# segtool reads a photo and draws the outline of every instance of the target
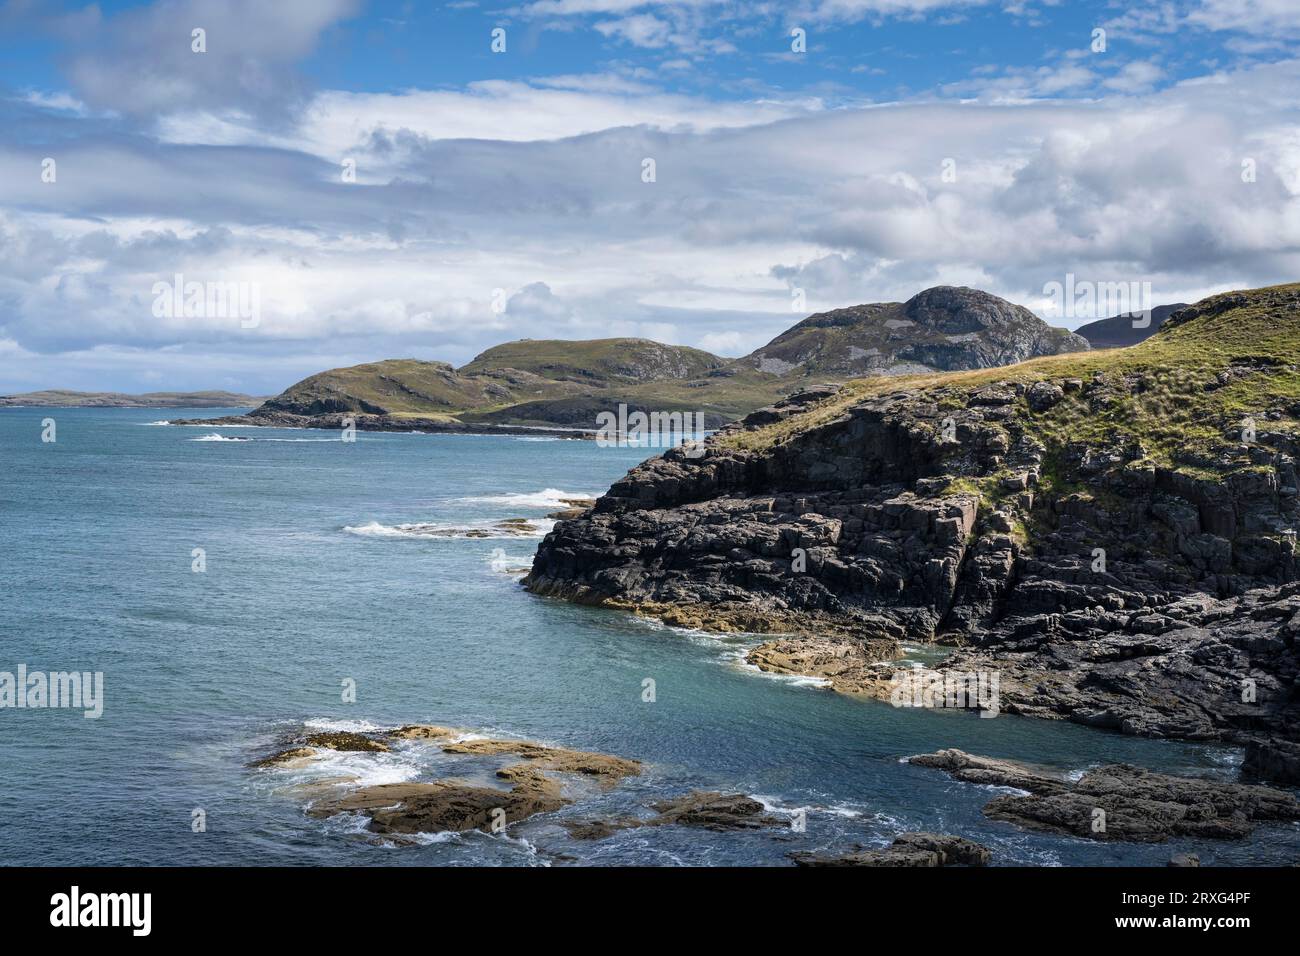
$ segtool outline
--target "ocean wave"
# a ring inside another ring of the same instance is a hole
[[[260,437],[256,438],[239,436],[226,436],[215,432],[207,435],[189,439],[186,441],[197,442],[248,442],[271,443],[334,443],[341,442],[343,438],[288,438],[272,437],[266,438]],[[230,426],[234,427],[245,427],[243,426]]]
[[[373,521],[357,526],[344,526],[343,531],[355,535],[367,537],[434,540],[445,539],[510,539],[543,537],[555,526],[555,521],[539,519],[508,519],[504,521],[485,522],[463,525],[423,522],[388,525]]]
[[[547,488],[537,492],[513,493],[485,496],[467,497],[459,499],[462,503],[491,504],[499,504],[517,508],[560,509],[573,506],[569,502],[576,501],[586,501],[598,497],[596,493],[572,492],[554,488]]]
[[[832,682],[827,678],[812,676],[765,671],[747,660],[748,651],[753,648],[752,646],[728,651],[722,655],[726,662],[749,674],[779,681],[796,687],[825,688],[832,686]]]
[[[378,732],[393,729],[392,727],[378,725],[366,720],[344,719],[339,719],[320,717],[315,717],[301,721],[304,727],[316,731],[365,733]]]
[[[215,426],[208,422],[175,421],[165,420],[159,421],[136,423],[143,426],[165,426],[198,428],[211,427],[219,427],[224,429],[239,428],[260,428],[265,426],[250,424],[223,424]]]
[[[253,440],[245,437],[226,436],[214,433],[186,440],[192,442],[248,442]]]
[[[520,574],[531,570],[533,559],[532,555],[510,555],[500,548],[494,548],[492,552],[487,559],[492,570],[500,573],[513,574]]]

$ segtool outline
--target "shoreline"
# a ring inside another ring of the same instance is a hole
[[[257,427],[294,429],[343,430],[349,418],[357,431],[439,434],[535,436],[541,435],[567,440],[594,440],[596,430],[568,428],[557,426],[501,425],[486,423],[466,423],[424,418],[399,418],[361,413],[335,413],[319,416],[303,416],[284,413],[269,415],[226,416],[210,419],[189,419],[169,421],[168,425],[206,427]]]

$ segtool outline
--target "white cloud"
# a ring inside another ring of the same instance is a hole
[[[904,298],[937,282],[971,283],[1028,304],[1065,272],[1100,280],[1150,279],[1159,301],[1189,299],[1210,290],[1291,280],[1300,275],[1300,136],[1295,96],[1300,61],[1211,76],[1152,93],[1137,66],[1123,95],[1086,101],[901,103],[862,109],[820,110],[785,104],[717,102],[553,77],[543,86],[516,82],[404,94],[321,94],[291,132],[268,132],[253,119],[211,121],[198,112],[179,144],[128,136],[101,137],[90,119],[83,135],[61,141],[57,184],[43,184],[28,149],[0,143],[0,338],[23,355],[0,385],[75,385],[55,372],[117,366],[135,382],[150,355],[169,386],[196,384],[195,375],[242,379],[253,390],[277,390],[302,371],[400,354],[464,362],[485,347],[510,338],[642,335],[733,353],[753,348],[802,317],[791,311],[791,286],[805,290],[808,312],[864,301]],[[150,311],[152,283],[178,272],[200,280],[257,281],[263,292],[262,325],[251,331],[221,318],[159,321]],[[356,184],[341,183],[337,158],[355,148],[361,174]],[[657,182],[641,181],[642,158],[657,159]],[[1244,158],[1257,163],[1257,181],[1241,181]],[[506,311],[491,308],[496,289],[506,292]],[[953,159],[954,181],[944,179],[944,159]],[[1120,63],[1102,77],[1126,76]]]
[[[1300,5],[1293,0],[1200,0],[1199,6],[1188,14],[1187,18],[1190,23],[1216,30],[1234,30],[1266,35],[1281,33],[1292,35],[1300,34]]]

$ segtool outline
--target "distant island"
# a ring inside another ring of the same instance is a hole
[[[54,389],[0,396],[0,407],[28,406],[39,407],[151,407],[231,408],[259,406],[264,398],[218,390],[187,392],[154,392],[139,394],[108,392],[88,392]]]
[[[864,304],[810,315],[749,355],[727,359],[701,350],[631,337],[580,341],[522,340],[492,347],[460,368],[436,360],[392,359],[320,372],[296,383],[243,417],[207,420],[203,424],[245,424],[284,427],[337,428],[346,417],[360,429],[499,432],[532,428],[592,431],[601,412],[625,405],[629,411],[699,414],[708,429],[719,427],[811,386],[863,377],[901,377],[947,371],[970,371],[1006,365],[1033,358],[1089,350],[1085,337],[1048,324],[1024,307],[974,288],[942,286],[922,291],[907,301]]]

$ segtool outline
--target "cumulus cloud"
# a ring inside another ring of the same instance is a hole
[[[1045,68],[990,69],[956,92],[974,101],[935,98],[833,108],[812,97],[727,99],[667,92],[626,71],[489,81],[436,90],[314,93],[271,120],[238,104],[255,93],[238,85],[173,89],[155,124],[119,124],[83,91],[20,96],[0,103],[0,337],[8,387],[47,385],[90,387],[87,370],[119,369],[134,382],[162,368],[168,387],[195,383],[208,368],[227,387],[271,392],[318,368],[405,354],[463,363],[489,345],[513,338],[639,335],[737,355],[758,346],[810,312],[872,300],[900,300],[939,282],[976,285],[1033,307],[1044,285],[1070,274],[1099,281],[1149,280],[1159,301],[1191,300],[1214,290],[1300,278],[1299,60],[1257,65],[1171,84],[1162,57],[1066,58]],[[250,329],[229,315],[155,315],[152,289],[178,274],[202,282],[256,284],[262,321]],[[643,15],[652,4],[559,0],[537,13],[568,15],[559,5],[610,18]],[[305,15],[296,50],[307,49],[332,20]],[[840,4],[826,14],[894,13],[889,4]],[[57,182],[41,179],[43,157],[57,160]],[[355,183],[341,176],[343,159],[356,161]]]

